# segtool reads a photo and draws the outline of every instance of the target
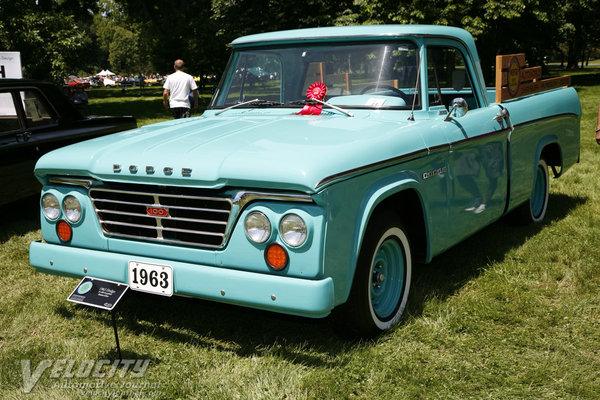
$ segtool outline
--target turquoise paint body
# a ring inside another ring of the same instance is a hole
[[[233,41],[234,51],[280,44],[302,48],[303,44],[405,40],[417,44],[421,60],[420,87],[427,87],[427,46],[450,46],[462,52],[474,90],[469,102],[476,107],[460,118],[444,121],[448,109],[430,104],[426,95],[410,121],[411,110],[350,108],[353,118],[326,107],[320,116],[296,116],[297,108],[235,108],[217,115],[218,110],[207,110],[201,117],[163,122],[65,147],[41,157],[34,173],[44,185],[43,192],[55,194],[61,203],[65,195],[74,194],[83,205],[83,219],[73,227],[73,240],[62,245],[56,234],[55,223],[40,215],[44,242],[33,242],[30,251],[30,262],[38,271],[77,277],[86,275],[128,283],[127,262],[132,260],[173,266],[174,273],[174,293],[304,316],[323,317],[348,298],[361,245],[370,218],[384,200],[411,190],[419,200],[424,233],[425,262],[486,226],[530,198],[539,155],[549,145],[559,146],[561,171],[567,170],[579,158],[579,123],[581,110],[577,96],[572,88],[549,91],[497,105],[493,103],[493,93],[484,87],[478,56],[471,36],[462,29],[437,26],[381,26],[319,28],[252,35]],[[228,223],[232,230],[223,246],[215,248],[185,246],[106,236],[97,218],[86,188],[50,183],[50,177],[82,177],[94,180],[94,188],[119,184],[136,184],[199,188],[233,199],[240,190],[265,194],[248,203],[235,203]],[[297,249],[284,244],[290,260],[284,271],[274,271],[265,264],[264,251],[269,242],[283,243],[278,224],[288,212],[302,216],[308,228],[308,241]],[[251,243],[244,231],[244,218],[254,210],[267,215],[272,227],[270,238],[264,244]],[[364,104],[366,95],[354,95],[350,99],[332,98],[332,104]],[[312,202],[275,200],[271,197],[283,194],[308,197]],[[503,106],[510,112],[510,123],[493,120]],[[390,105],[405,106],[405,102],[396,97]],[[154,166],[155,173],[146,173],[145,166]],[[184,168],[191,169],[190,177],[181,173]],[[130,165],[138,166],[136,174],[129,171]],[[171,175],[164,172],[165,166],[174,170]]]

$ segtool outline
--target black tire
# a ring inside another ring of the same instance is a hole
[[[400,225],[389,220],[379,219],[369,225],[362,245],[348,302],[334,310],[334,314],[337,331],[344,336],[367,338],[372,337],[394,327],[401,318],[407,302],[411,282],[412,262],[409,239],[405,229]]]
[[[525,224],[538,223],[544,220],[547,210],[549,195],[549,177],[548,166],[544,159],[539,159],[534,175],[534,181],[530,198],[526,202],[519,206],[510,214],[510,221],[518,224]]]

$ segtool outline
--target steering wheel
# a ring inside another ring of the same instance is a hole
[[[361,95],[366,93],[367,92],[372,89],[382,89],[390,90],[399,97],[403,99],[406,103],[406,104],[410,104],[412,100],[402,91],[401,90],[390,85],[384,84],[371,84],[362,89],[360,92]]]

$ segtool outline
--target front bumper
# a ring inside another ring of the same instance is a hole
[[[84,249],[35,241],[30,244],[30,263],[39,272],[77,277],[89,276],[128,284],[128,262],[132,260],[156,264],[170,265],[173,269],[174,294],[194,297],[289,314],[315,318],[327,316],[334,306],[334,285],[331,277],[320,280],[311,280],[264,274],[175,261],[94,250]]]

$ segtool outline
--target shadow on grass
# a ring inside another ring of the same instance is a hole
[[[274,353],[288,361],[308,366],[334,367],[346,364],[351,356],[345,357],[346,352],[351,354],[357,343],[341,339],[335,335],[331,318],[315,319],[302,318],[195,299],[179,297],[167,298],[130,291],[119,306],[117,314],[119,329],[126,329],[137,335],[147,335],[167,341],[204,347],[216,348],[222,351],[233,352],[243,358]],[[588,199],[571,197],[564,195],[550,195],[550,206],[545,223],[526,226],[511,226],[503,221],[498,221],[435,259],[432,263],[415,269],[411,297],[407,312],[418,317],[421,313],[427,300],[433,296],[444,299],[452,295],[469,281],[477,277],[490,262],[501,261],[510,250],[519,246],[549,223],[565,218],[573,209],[585,203]],[[101,322],[111,329],[111,320],[109,314],[80,307],[82,313]],[[76,314],[75,305],[57,307],[56,313],[70,320]],[[133,352],[125,339],[120,343],[126,351]]]
[[[589,73],[591,74],[571,75],[571,85],[576,86],[597,86],[600,79],[600,73]]]
[[[0,207],[0,215],[4,216],[0,220],[0,244],[4,243],[15,235],[22,235],[40,228],[40,212],[39,193]]]
[[[528,238],[533,236],[549,224],[564,218],[573,210],[586,202],[587,198],[573,197],[562,194],[550,194],[548,209],[544,221],[538,224],[514,225],[503,219],[485,228],[461,243],[435,258],[429,265],[419,265],[413,271],[413,280],[407,312],[415,316],[420,316],[427,299],[434,297],[440,299],[444,299],[452,295],[469,281],[479,276],[490,263],[501,262],[509,251],[522,245]]]

